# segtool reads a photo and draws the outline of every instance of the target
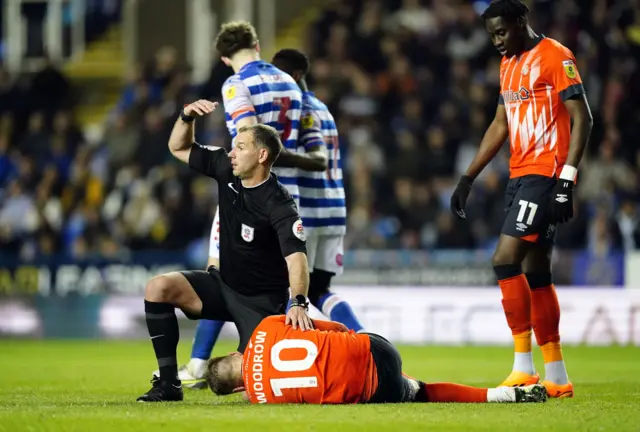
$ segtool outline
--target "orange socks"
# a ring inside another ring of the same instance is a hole
[[[514,351],[517,353],[527,353],[532,351],[532,337],[531,339],[532,334],[531,329],[520,333],[513,334],[514,344]]]
[[[442,402],[443,403],[451,402],[464,403],[482,403],[487,402],[487,395],[488,389],[478,388],[462,385],[450,383],[436,383],[434,384],[425,384],[425,388],[427,397],[427,402],[434,403]]]
[[[545,379],[557,384],[565,384],[569,382],[563,358],[559,332],[560,308],[554,285],[549,283],[548,285],[532,289],[532,319],[533,327],[537,342],[540,347],[543,357],[545,365]]]
[[[502,265],[494,268],[502,294],[502,303],[506,318],[514,340],[514,356],[513,371],[517,371],[531,375],[535,374],[535,367],[533,363],[531,333],[531,292],[527,278],[522,272],[520,265]]]
[[[498,280],[503,296],[502,303],[506,318],[513,335],[516,352],[531,352],[531,296],[529,286],[524,273],[510,278]]]
[[[554,285],[552,284],[547,286],[533,289],[531,292],[532,300],[532,323],[537,342],[540,347],[544,347],[547,344],[553,342],[557,343],[560,339],[559,332],[560,308]]]
[[[562,350],[560,342],[548,342],[548,343],[540,347],[545,364],[549,363],[563,360]]]
[[[550,273],[532,273],[527,275],[531,287],[532,303],[532,323],[535,336],[542,353],[545,365],[545,381],[549,381],[555,384],[562,385],[569,383],[568,376],[563,358],[559,332],[560,307]]]

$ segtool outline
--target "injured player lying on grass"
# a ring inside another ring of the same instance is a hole
[[[207,366],[206,380],[213,392],[219,395],[243,392],[246,399],[254,403],[286,403],[331,404],[423,402],[450,402],[471,403],[494,402],[544,402],[548,398],[545,387],[537,384],[524,387],[479,388],[450,383],[427,384],[402,373],[402,361],[399,354],[392,344],[379,335],[349,331],[342,323],[313,320],[314,329],[303,331],[285,324],[285,317],[281,315],[266,317],[255,330],[243,355],[236,353],[210,359]]]

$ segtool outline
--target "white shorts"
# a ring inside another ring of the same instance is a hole
[[[317,235],[312,232],[308,235],[306,242],[307,255],[310,273],[315,269],[322,270],[340,275],[343,271],[343,262],[344,246],[343,244],[344,236],[340,235]]]
[[[219,259],[220,253],[220,227],[219,210],[217,207],[211,230],[210,238],[209,251],[209,258]]]

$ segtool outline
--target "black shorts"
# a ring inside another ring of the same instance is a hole
[[[510,179],[507,186],[505,196],[505,218],[502,229],[503,234],[529,241],[536,244],[551,245],[555,244],[556,225],[550,222],[551,200],[552,189],[556,183],[556,179],[540,175],[529,175]]]
[[[368,403],[395,403],[410,402],[412,392],[410,383],[402,374],[402,360],[400,355],[394,346],[386,339],[378,334],[366,333],[370,339],[370,350],[377,370],[378,386],[375,392]]]
[[[263,319],[269,316],[284,313],[289,296],[288,292],[278,293],[266,293],[249,296],[237,292],[224,283],[218,270],[214,266],[210,266],[207,271],[181,271],[186,278],[202,302],[203,306],[200,317],[184,312],[189,319],[204,319],[231,322],[235,323],[240,337],[238,352],[243,352],[253,332]]]

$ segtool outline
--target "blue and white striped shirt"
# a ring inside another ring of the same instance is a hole
[[[223,103],[225,110],[226,124],[231,136],[235,138],[237,131],[236,125],[239,120],[251,116],[256,116],[258,122],[274,127],[279,132],[284,148],[296,152],[299,134],[302,100],[302,93],[292,77],[269,63],[259,60],[245,65],[235,74],[227,79],[222,88]],[[275,167],[271,170],[278,176],[278,180],[286,187],[297,203],[299,198],[297,179],[300,171],[295,168],[287,168]]]
[[[318,100],[312,92],[304,92],[303,96],[300,139],[299,146],[306,150],[319,145],[325,145],[328,153],[328,169],[323,172],[300,171],[298,181],[300,193],[300,206],[299,210],[306,230],[322,235],[346,235],[346,205],[343,181],[342,164],[340,155],[338,131],[333,117],[325,104]]]

